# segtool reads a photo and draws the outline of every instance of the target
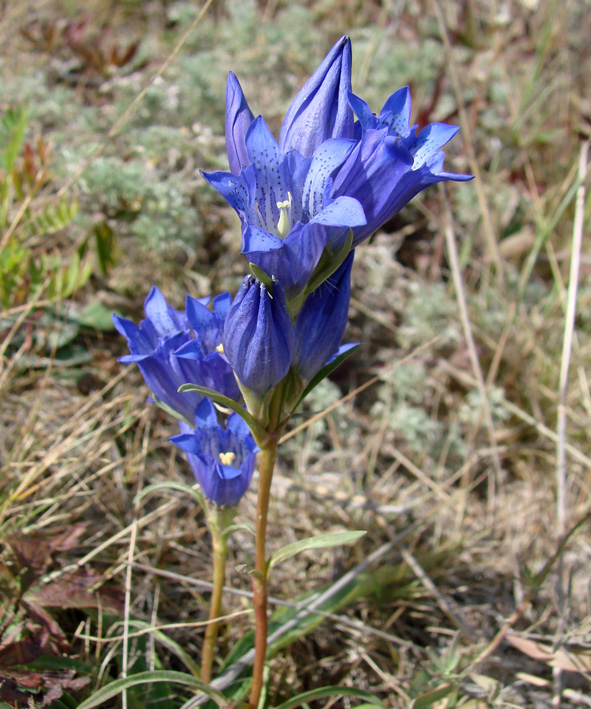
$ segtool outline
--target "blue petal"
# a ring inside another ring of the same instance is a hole
[[[413,171],[424,165],[434,153],[453,138],[459,130],[458,126],[440,123],[433,123],[427,125],[418,135],[410,138],[405,141],[406,148],[410,151],[414,158]]]
[[[157,344],[157,340],[155,336],[153,340],[132,322],[113,313],[113,321],[117,331],[127,339],[128,346],[132,354],[124,356],[128,358],[132,356],[140,358],[151,355]],[[127,362],[133,362],[138,359],[125,359],[121,358],[120,361]]]
[[[231,71],[228,77],[226,92],[226,113],[225,126],[226,146],[231,173],[238,175],[243,167],[249,164],[248,155],[245,142],[246,132],[254,117],[249,107],[237,78]]]
[[[243,251],[249,260],[278,281],[287,297],[292,297],[304,288],[319,261],[327,241],[327,229],[323,225],[311,223],[305,224],[297,223],[284,240],[252,227],[247,227],[243,237]]]
[[[215,297],[213,301],[213,311],[223,323],[231,305],[232,299],[230,292],[224,292]]]
[[[199,341],[192,339],[183,344],[183,345],[174,351],[174,356],[196,361],[200,361],[205,357],[205,353]]]
[[[226,319],[222,341],[225,354],[241,383],[262,397],[286,375],[290,366],[294,343],[293,328],[281,288],[275,283],[272,296],[263,284],[250,276],[245,278]]]
[[[168,438],[169,441],[186,452],[194,455],[200,453],[200,447],[199,442],[194,433],[181,433]]]
[[[314,376],[334,354],[338,348],[343,336],[347,322],[350,298],[350,276],[354,253],[351,252],[336,272],[307,298],[298,316],[295,326],[295,344],[293,367],[304,381],[310,381]]]
[[[204,398],[202,402],[196,407],[195,414],[195,421],[197,428],[204,427],[202,428],[214,427],[218,426],[217,414],[213,404],[209,398]]]
[[[202,170],[202,175],[228,202],[241,217],[247,211],[248,207],[248,192],[243,179],[233,174],[219,171],[211,173],[203,172]]]
[[[153,285],[144,303],[144,308],[146,315],[154,327],[158,336],[162,337],[172,332],[183,329],[186,325],[186,320],[184,314],[178,312],[168,305],[162,293],[156,286]]]
[[[367,103],[351,92],[349,92],[348,96],[351,107],[357,116],[364,131],[374,127],[376,122],[375,117]]]
[[[193,331],[196,338],[202,345],[204,353],[214,350],[220,341],[220,334],[221,322],[217,315],[212,312],[205,306],[190,296],[186,297],[186,308],[187,320]]]
[[[428,169],[434,176],[438,178],[437,181],[444,181],[448,180],[457,181],[468,181],[474,179],[474,175],[468,174],[460,174],[447,172],[442,170],[445,157],[445,154],[441,151],[437,151],[429,160],[427,164]]]
[[[302,221],[307,221],[323,209],[327,183],[337,168],[341,166],[355,146],[355,141],[336,139],[327,141],[320,146],[314,153],[305,182],[302,195],[303,213]]]
[[[262,229],[252,226],[248,226],[243,235],[242,244],[242,252],[248,256],[252,253],[269,251],[281,248],[284,242],[281,238],[270,233]]]
[[[387,126],[390,130],[389,132],[404,137],[408,136],[411,111],[411,99],[409,87],[405,86],[398,90],[388,98],[384,105],[380,114],[379,124]]]
[[[343,196],[337,198],[333,201],[319,213],[309,222],[331,226],[338,226],[355,227],[365,225],[367,222],[362,205],[358,200],[351,197]]]
[[[342,37],[334,46],[314,73],[298,93],[288,110],[282,126],[279,145],[284,154],[294,149],[306,157],[310,156],[321,143],[330,138],[353,138],[353,115],[347,99],[347,94],[351,87],[351,49],[349,37]]]
[[[279,220],[279,211],[276,203],[287,200],[290,186],[290,181],[285,162],[279,151],[277,143],[265,123],[263,118],[259,116],[251,124],[247,132],[246,143],[256,182],[256,189],[252,183],[248,185],[250,200],[250,220],[252,224],[252,212],[255,208],[260,216],[259,225],[269,231],[273,231],[276,227]],[[251,173],[245,169],[244,174],[246,180]],[[253,205],[253,196],[255,201]]]
[[[252,439],[250,435],[250,430],[244,419],[236,413],[232,413],[228,418],[226,426],[227,430],[237,437],[239,439],[250,437]]]

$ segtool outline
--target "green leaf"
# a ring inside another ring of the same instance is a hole
[[[425,692],[415,699],[411,705],[411,709],[426,709],[433,706],[435,703],[449,695],[457,689],[455,685],[450,683]]]
[[[249,262],[249,268],[253,276],[267,287],[268,290],[271,294],[273,290],[273,283],[271,278],[259,267],[253,263]]]
[[[17,107],[6,111],[0,122],[0,163],[0,167],[4,168],[7,172],[11,172],[15,164],[18,155],[21,149],[28,117],[28,110],[21,107]]]
[[[86,327],[103,332],[109,332],[115,330],[115,328],[112,317],[113,311],[105,306],[98,300],[93,300],[81,310],[77,318],[79,323],[82,327]]]
[[[213,699],[220,706],[227,706],[227,699],[219,692],[212,688],[207,684],[188,674],[175,671],[163,671],[143,672],[116,680],[101,688],[90,697],[79,705],[78,709],[92,709],[112,698],[119,695],[122,691],[138,685],[155,682],[169,682],[188,686],[195,690],[201,691]]]
[[[245,523],[236,523],[227,527],[223,532],[224,536],[229,537],[235,532],[240,530],[245,531],[249,531],[247,532],[251,533],[254,537],[255,531],[251,524]]]
[[[312,537],[289,544],[276,551],[270,558],[267,565],[268,569],[294,556],[303,551],[313,549],[326,548],[353,543],[366,534],[366,531],[347,531],[345,532],[325,534]]]
[[[328,376],[361,347],[363,343],[358,343],[339,355],[331,362],[325,365],[313,378],[307,385],[294,408],[294,411],[310,392],[324,379]]]
[[[112,267],[116,265],[117,259],[117,236],[113,230],[105,220],[94,227],[95,244],[100,268],[103,275],[107,275]]]
[[[247,410],[237,402],[210,388],[190,383],[182,385],[178,390],[179,393],[192,392],[197,392],[212,399],[216,403],[237,413],[246,423],[255,437],[264,437],[265,431]]]
[[[174,481],[164,481],[159,483],[155,483],[146,487],[134,497],[134,502],[138,503],[148,495],[161,490],[172,490],[185,493],[192,497],[201,505],[204,510],[207,510],[205,499],[201,492],[189,485]]]
[[[311,293],[321,285],[334,273],[335,273],[345,260],[351,250],[353,239],[353,231],[350,229],[345,244],[335,257],[331,259],[327,267],[323,268],[317,272],[313,274],[305,290],[306,295]]]
[[[309,701],[329,697],[340,697],[349,696],[362,698],[371,702],[370,706],[379,707],[385,706],[380,701],[367,692],[357,689],[348,687],[326,686],[305,692],[279,705],[274,709],[292,709],[300,706]]]

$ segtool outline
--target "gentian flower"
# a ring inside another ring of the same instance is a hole
[[[282,380],[290,368],[294,346],[294,331],[281,287],[275,282],[271,294],[266,285],[251,276],[246,276],[227,315],[222,339],[223,349],[240,383],[261,398],[273,387]]]
[[[335,44],[315,72],[300,90],[287,111],[281,130],[279,142],[279,148],[283,154],[295,149],[306,158],[312,156],[317,147],[326,140],[333,138],[353,138],[354,118],[348,99],[348,94],[351,90],[351,68],[352,60],[350,39],[344,35]]]
[[[177,357],[193,361],[198,377],[190,383],[199,384],[219,392],[232,399],[237,400],[242,397],[232,369],[226,357],[222,352],[221,342],[224,323],[232,301],[230,293],[226,292],[217,296],[213,300],[213,311],[207,307],[207,299],[197,300],[188,295],[186,301],[186,313],[187,321],[195,336],[179,347],[174,353]]]
[[[338,351],[347,323],[350,298],[350,278],[354,252],[350,253],[337,271],[307,297],[295,323],[295,347],[292,367],[304,382],[310,381],[314,376]]]
[[[473,177],[443,171],[444,152],[440,149],[457,133],[457,127],[439,123],[429,124],[417,135],[415,126],[409,126],[411,107],[408,87],[400,89],[387,100],[379,116],[375,116],[365,102],[350,92],[351,60],[350,41],[345,37],[337,42],[320,66],[298,94],[289,108],[277,144],[261,117],[254,119],[235,76],[229,78],[227,96],[226,139],[231,172],[204,173],[205,178],[224,196],[239,215],[242,225],[242,251],[249,260],[278,281],[290,301],[304,290],[324,253],[330,257],[342,248],[351,228],[354,236],[353,248],[388,221],[419,192],[430,185],[446,180],[465,181]],[[358,119],[351,128],[351,109],[357,114]]]
[[[228,417],[225,430],[218,423],[215,408],[209,399],[204,399],[195,412],[195,430],[184,422],[180,422],[181,433],[168,439],[186,452],[190,466],[206,498],[217,506],[232,507],[236,506],[247,490],[255,468],[258,448],[246,424],[238,414],[234,413]]]
[[[179,394],[177,389],[184,383],[196,383],[213,388],[226,389],[222,393],[239,399],[240,393],[236,386],[229,363],[213,346],[214,338],[210,329],[193,317],[191,324],[185,313],[177,311],[168,305],[163,295],[157,287],[153,285],[145,301],[144,309],[147,317],[138,326],[129,320],[113,314],[113,320],[116,328],[127,340],[130,354],[119,358],[122,363],[136,363],[147,385],[157,399],[185,419],[192,421],[196,407],[204,398],[198,393]],[[203,356],[190,359],[177,357],[175,351],[191,344],[200,346]],[[206,310],[209,298],[198,300],[187,298],[188,307],[197,311]],[[221,311],[229,302],[229,294],[216,298],[218,314],[212,313],[211,318],[221,318]],[[221,322],[218,327],[217,344],[221,338]]]
[[[242,250],[248,258],[270,276],[277,279],[289,299],[298,294],[307,284],[326,246],[335,251],[343,241],[350,228],[363,225],[366,221],[360,202],[345,195],[333,199],[326,197],[332,173],[341,165],[354,146],[352,141],[341,139],[327,140],[318,147],[311,158],[304,158],[295,149],[284,155],[262,118],[258,117],[252,121],[246,132],[245,145],[250,164],[243,168],[238,176],[225,172],[204,173],[204,177],[225,197],[241,218],[243,233]]]
[[[330,200],[325,194],[331,175],[353,147],[354,116],[348,99],[351,83],[351,41],[344,36],[333,47],[323,62],[297,95],[286,115],[278,144],[261,117],[254,119],[236,77],[230,73],[226,94],[226,143],[231,172],[203,173],[205,178],[225,197],[241,218],[243,235],[242,250],[253,263],[279,282],[288,298],[295,296],[306,286],[326,246],[334,251],[343,243],[350,227],[366,224],[360,203],[345,196]]]
[[[410,127],[411,100],[408,86],[397,90],[386,102],[377,118],[363,100],[353,94],[349,95],[351,104],[359,119],[355,127],[357,142],[333,177],[330,193],[332,199],[344,194],[357,199],[363,207],[367,220],[366,224],[353,228],[354,237],[353,248],[373,233],[396,214],[417,194],[430,185],[446,180],[463,181],[473,179],[472,175],[450,173],[443,170],[444,154],[441,148],[455,136],[460,127],[439,123],[428,124],[417,134],[417,126]]]

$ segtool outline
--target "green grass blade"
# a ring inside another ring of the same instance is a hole
[[[308,701],[330,697],[343,697],[345,696],[358,697],[370,702],[370,706],[379,707],[383,707],[382,703],[365,691],[353,688],[333,686],[324,687],[308,691],[293,698],[275,708],[276,709],[291,709],[301,706]]]
[[[108,700],[118,695],[125,690],[138,685],[154,682],[167,682],[185,685],[195,690],[203,692],[214,700],[220,706],[227,704],[227,699],[219,692],[213,689],[207,684],[190,675],[175,671],[164,671],[144,672],[114,681],[99,690],[79,705],[78,709],[91,709],[104,703]]]

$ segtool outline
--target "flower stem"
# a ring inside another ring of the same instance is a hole
[[[267,646],[267,595],[268,597],[266,558],[265,548],[267,519],[272,478],[277,452],[277,437],[274,437],[262,450],[259,469],[259,481],[255,546],[255,572],[253,576],[253,601],[255,616],[255,656],[249,705],[249,709],[257,709],[262,688]]]
[[[210,683],[215,648],[219,626],[219,622],[215,622],[221,613],[222,595],[225,579],[225,568],[228,548],[227,539],[222,525],[218,525],[215,514],[210,517],[209,522],[213,540],[213,589],[210,603],[209,620],[203,643],[201,670],[201,680],[206,683]]]

